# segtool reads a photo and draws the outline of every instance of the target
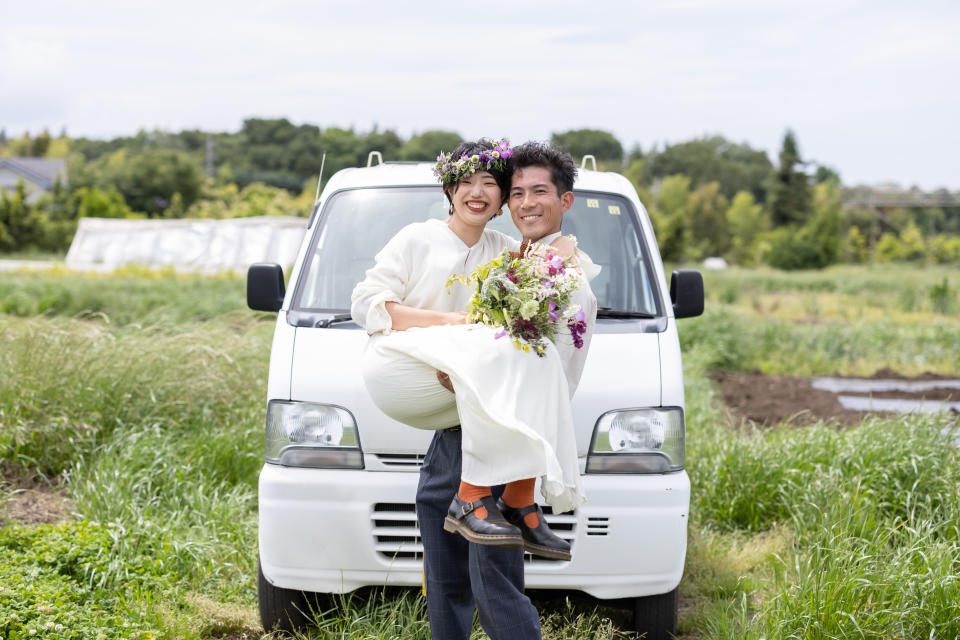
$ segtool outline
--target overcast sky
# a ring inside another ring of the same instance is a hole
[[[509,2],[311,2],[294,0],[217,2],[170,0],[139,9],[129,1],[90,0],[6,3],[0,19],[0,123],[10,135],[66,128],[72,136],[111,137],[147,128],[237,131],[246,117],[284,117],[325,127],[392,128],[404,137],[431,128],[454,130],[467,138],[504,135],[517,142],[575,128],[608,129],[628,148],[639,143],[643,149],[714,133],[767,150],[774,162],[785,129],[794,129],[803,158],[836,168],[846,184],[885,182],[960,190],[960,3],[955,1],[767,0],[677,0]]]

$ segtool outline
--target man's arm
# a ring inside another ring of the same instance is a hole
[[[580,276],[581,284],[571,297],[571,303],[579,305],[584,314],[586,329],[582,336],[583,343],[581,348],[576,348],[569,328],[565,325],[560,328],[555,339],[555,346],[560,357],[568,383],[569,395],[573,396],[580,381],[587,354],[589,349],[596,320],[597,308],[597,302],[586,277]]]

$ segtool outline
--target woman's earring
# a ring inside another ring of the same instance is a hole
[[[503,214],[503,210],[502,207],[494,214],[496,218],[496,216],[500,216]]]
[[[449,215],[453,215],[454,211],[454,207],[451,202],[449,209]]]

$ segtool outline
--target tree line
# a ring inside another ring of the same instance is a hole
[[[262,215],[307,215],[312,207],[321,160],[327,177],[344,168],[365,165],[370,151],[380,151],[385,160],[432,161],[440,150],[452,150],[462,139],[455,131],[428,130],[405,139],[390,129],[359,132],[349,129],[292,123],[286,119],[249,118],[237,132],[155,131],[107,140],[69,137],[64,131],[54,138],[47,132],[10,139],[0,130],[0,156],[63,158],[68,163],[67,179],[34,203],[28,203],[24,185],[0,193],[0,252],[65,251],[80,217],[164,218],[197,217],[217,218]],[[592,128],[554,133],[550,140],[580,158],[588,153],[596,157],[600,169],[621,172],[634,183],[652,219],[665,261],[684,262],[719,255],[736,264],[749,265],[764,263],[783,269],[820,268],[836,262],[913,260],[960,263],[960,207],[900,207],[880,213],[869,207],[844,206],[844,194],[850,192],[833,168],[803,161],[795,135],[787,130],[775,164],[764,151],[714,135],[645,150],[636,145],[628,150],[610,133]]]

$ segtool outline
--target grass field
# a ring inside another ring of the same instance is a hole
[[[129,272],[96,278],[65,273],[0,274],[0,502],[16,500],[19,487],[30,483],[69,500],[77,516],[60,524],[0,524],[0,638],[260,638],[255,595],[256,478],[262,459],[263,407],[273,316],[245,311],[241,278],[205,278]],[[953,420],[945,415],[890,419],[868,418],[855,428],[777,426],[762,431],[743,427],[717,400],[708,371],[718,369],[800,374],[866,373],[888,366],[907,374],[929,371],[956,375],[960,367],[960,284],[949,272],[902,267],[881,271],[847,267],[813,274],[734,270],[706,275],[708,313],[681,324],[687,390],[688,468],[693,486],[690,539],[679,632],[686,638],[960,638],[960,456],[940,433]],[[324,616],[310,638],[428,638],[423,601],[415,592],[346,599],[341,613]],[[617,612],[556,601],[543,606],[545,639],[623,638]]]

